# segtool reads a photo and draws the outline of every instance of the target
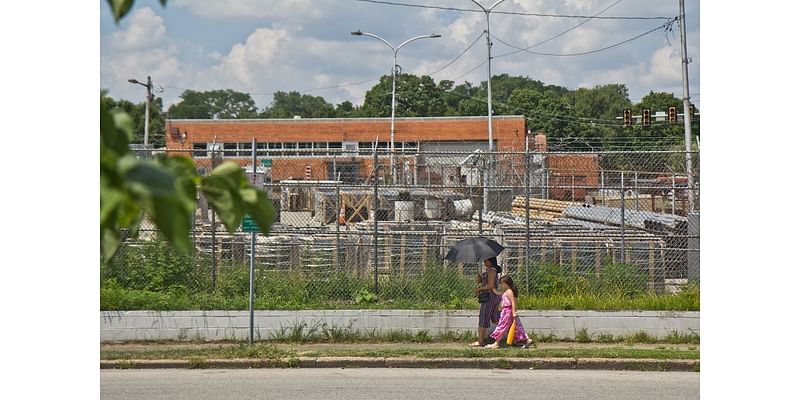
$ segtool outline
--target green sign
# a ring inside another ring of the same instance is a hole
[[[247,232],[260,232],[260,229],[254,220],[253,220],[251,216],[246,214],[243,219],[242,224],[242,231]]]
[[[270,159],[262,159],[261,162],[262,167],[271,167],[272,165],[272,160]]]

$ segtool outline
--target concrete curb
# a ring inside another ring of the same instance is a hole
[[[596,370],[676,371],[699,372],[700,360],[620,359],[599,358],[595,359],[554,358],[445,358],[429,359],[397,357],[299,357],[283,359],[220,359],[162,360],[100,360],[100,369],[173,369],[177,368],[196,369],[285,368],[458,368],[485,369],[573,369]]]

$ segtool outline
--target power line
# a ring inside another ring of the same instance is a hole
[[[451,65],[452,64],[456,61],[464,54],[469,50],[482,38],[483,34],[484,33],[480,33],[476,38],[467,48],[462,51],[451,61],[442,67],[431,73],[425,74],[426,75],[431,76],[440,72]]]
[[[649,20],[670,19],[669,17],[657,16],[647,17],[649,16],[613,16],[599,17],[584,15],[554,14],[521,12],[503,11],[491,11],[496,14],[501,14],[523,16],[531,16],[557,18],[575,18],[592,19],[625,20]],[[481,10],[460,8],[430,5],[413,4],[376,0],[354,0],[360,2],[364,2],[378,4],[418,8],[435,9],[448,11],[471,12],[484,12]]]
[[[596,14],[589,19],[586,19],[573,26],[572,27],[545,40],[539,42],[523,49],[521,49],[508,53],[496,56],[495,58],[503,57],[509,55],[515,54],[521,51],[527,50],[536,47],[553,40],[571,31],[596,18],[603,13],[621,2],[623,0],[618,0]]]
[[[636,36],[614,44],[598,49],[584,52],[574,53],[553,53],[537,52],[526,49],[510,44],[493,34],[492,37],[510,47],[535,55],[560,57],[579,56],[597,53],[617,47],[625,44],[647,35],[658,30],[667,29],[678,19],[674,19],[657,27]],[[511,54],[511,53],[502,55],[502,56]]]

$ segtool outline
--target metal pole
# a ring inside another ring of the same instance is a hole
[[[378,266],[379,262],[378,257],[378,216],[377,214],[379,205],[378,194],[378,167],[377,144],[377,138],[376,140],[374,150],[374,164],[373,168],[374,182],[373,216],[374,222],[374,291],[376,295],[378,292]]]
[[[529,274],[530,252],[530,186],[529,143],[529,132],[526,132],[525,141],[525,159],[524,163],[525,173],[525,195],[526,201],[525,205],[526,219],[526,236],[525,259],[525,275],[526,293],[530,294]]]
[[[639,203],[638,182],[638,173],[636,170],[634,173],[634,187],[635,203],[635,207],[636,211],[639,211]]]
[[[392,73],[392,94],[391,117],[390,142],[390,160],[392,181],[393,185],[397,183],[395,175],[396,174],[394,160],[394,155],[395,147],[394,143],[395,125],[396,92],[397,61],[397,51],[399,48],[394,50],[393,66]]]
[[[686,171],[688,180],[688,212],[693,212],[695,200],[694,197],[694,181],[691,154],[691,120],[694,115],[690,115],[689,83],[688,82],[688,64],[690,61],[687,55],[686,32],[685,15],[684,0],[679,0],[680,12],[681,53],[682,61],[683,98],[684,114]]]
[[[672,214],[675,215],[676,209],[675,211],[676,205],[676,188],[675,173],[673,173],[672,176]]]
[[[620,185],[621,189],[621,263],[625,263],[625,194],[624,175],[624,171],[621,171],[621,181]]]
[[[574,170],[572,171],[571,182],[571,201],[574,202],[575,200],[575,179]]]
[[[341,249],[340,244],[340,222],[338,219],[338,215],[341,211],[340,188],[340,172],[336,176],[337,181],[336,184],[336,241],[336,248],[337,246],[336,255],[336,270],[338,274],[340,271],[340,253]]]
[[[147,78],[147,94],[145,116],[145,120],[144,145],[146,150],[149,145],[149,124],[150,116],[149,118],[150,110],[150,104],[152,97],[151,88],[152,90],[152,83],[151,78],[149,75]]]
[[[216,242],[216,214],[214,206],[210,206],[211,210],[211,223],[212,261],[212,280],[211,284],[212,288],[212,291],[214,291],[216,286],[217,270]],[[212,171],[217,165],[217,156],[216,143],[214,140],[212,143]]]
[[[255,258],[256,232],[251,232],[250,256],[249,275],[249,283],[250,287],[249,294],[249,344],[252,345],[254,341],[254,272]],[[252,155],[253,167],[252,183],[255,187],[256,181],[257,171],[256,139],[253,137],[252,144]]]
[[[604,176],[604,172],[605,171],[601,170],[601,183],[600,188],[601,186],[601,191],[602,205],[604,206],[606,205],[605,196],[605,189]]]
[[[489,11],[484,10],[486,15],[487,23],[486,35],[487,43],[488,60],[487,75],[487,86],[488,92],[487,96],[488,120],[488,141],[489,161],[488,169],[485,171],[486,181],[484,185],[484,193],[483,210],[484,212],[488,211],[488,201],[486,201],[489,197],[489,186],[492,181],[492,172],[491,170],[493,166],[492,162],[493,142],[492,99],[491,92],[491,42],[489,30]]]
[[[490,157],[494,157],[490,154],[494,151],[493,144],[493,134],[492,111],[491,78],[491,44],[492,46],[490,35],[490,13],[494,7],[495,7],[505,0],[499,0],[487,9],[475,0],[472,0],[475,4],[483,10],[486,16],[487,22],[487,29],[485,30],[487,42],[487,84],[488,94],[487,98],[488,130],[489,149]],[[490,170],[486,172],[488,184],[484,188],[484,200],[489,197],[488,193],[489,187],[487,187],[493,183],[493,164],[490,160]],[[488,202],[484,201],[483,210],[488,212]]]

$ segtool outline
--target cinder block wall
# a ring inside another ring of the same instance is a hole
[[[367,330],[381,332],[404,329],[414,333],[425,330],[434,335],[449,331],[477,330],[478,311],[356,310],[312,310],[308,311],[255,311],[254,332],[256,340],[264,340],[285,329],[304,323],[308,326],[326,324],[330,327],[348,327],[363,333]],[[105,311],[100,313],[101,342],[120,341],[177,340],[215,341],[224,340],[247,340],[249,330],[249,311]],[[577,331],[584,329],[595,338],[603,333],[623,336],[643,331],[652,336],[663,339],[672,331],[700,334],[700,312],[634,311],[601,312],[597,311],[519,311],[525,329],[541,335],[552,334],[559,338],[574,339]]]

